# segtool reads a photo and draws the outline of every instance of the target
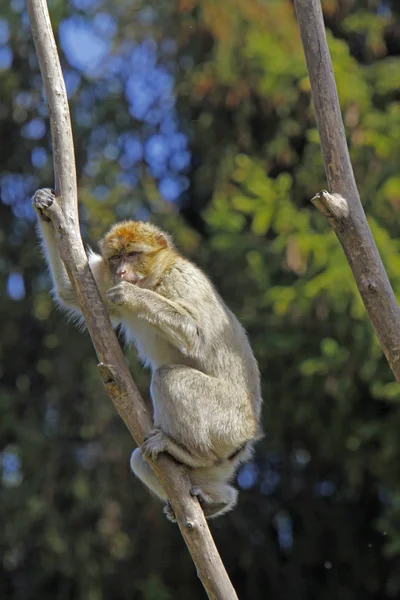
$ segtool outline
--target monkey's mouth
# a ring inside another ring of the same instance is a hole
[[[118,279],[117,283],[120,281],[125,281],[134,285],[141,287],[144,282],[144,277],[138,274],[133,274],[131,275],[123,275]]]

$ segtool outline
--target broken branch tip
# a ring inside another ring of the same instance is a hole
[[[318,210],[328,218],[333,219],[346,219],[349,215],[349,206],[347,200],[341,195],[337,193],[330,194],[327,190],[322,190],[315,195],[311,200],[311,201]]]

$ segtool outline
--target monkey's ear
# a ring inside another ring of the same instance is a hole
[[[146,231],[146,229],[141,236],[139,233],[138,239],[135,244],[135,249],[147,253],[158,252],[166,248],[173,246],[172,240],[168,235],[152,226],[151,230]]]
[[[161,232],[159,232],[155,237],[155,242],[159,249],[167,248],[169,244],[168,241],[167,236],[165,235]]]

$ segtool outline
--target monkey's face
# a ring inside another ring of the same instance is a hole
[[[143,252],[136,251],[132,251],[127,253],[123,253],[119,255],[110,256],[108,259],[108,263],[112,279],[115,284],[121,281],[126,281],[133,284],[140,285],[145,276],[145,258]]]
[[[168,254],[167,250],[171,248],[172,242],[167,235],[152,224],[132,221],[126,221],[114,225],[101,241],[100,245],[102,256],[109,268],[113,282],[126,281],[133,284],[151,288],[155,283],[160,273],[166,265],[165,258]]]

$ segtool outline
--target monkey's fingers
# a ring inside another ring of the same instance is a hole
[[[170,522],[175,523],[177,522],[175,514],[169,501],[167,501],[164,507],[163,511],[166,516],[166,517]]]
[[[48,188],[44,188],[36,191],[32,199],[33,206],[40,216],[46,223],[51,221],[47,211],[50,209],[54,202],[55,198],[54,194],[54,190]]]
[[[117,284],[108,290],[107,294],[107,298],[109,302],[118,306],[122,306],[129,303],[129,297],[130,299],[131,287],[133,285],[125,281],[122,281]]]

